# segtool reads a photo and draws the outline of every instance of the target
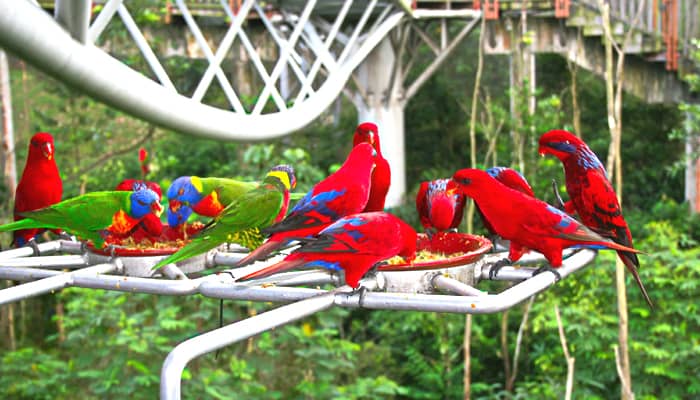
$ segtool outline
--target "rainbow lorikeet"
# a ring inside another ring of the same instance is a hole
[[[169,206],[167,213],[169,227],[177,227],[186,222],[192,212],[207,217],[215,217],[229,204],[244,194],[258,187],[258,182],[244,182],[232,179],[212,177],[183,176],[174,180],[167,191]]]
[[[290,198],[290,190],[296,186],[296,179],[293,168],[287,165],[278,165],[270,170],[262,182],[254,189],[243,194],[233,201],[209,223],[193,237],[192,241],[187,244],[175,253],[159,262],[152,268],[157,269],[169,264],[177,262],[206,252],[222,244],[243,236],[240,232],[256,231],[282,219],[286,213]]]
[[[103,247],[106,236],[112,233],[119,235],[125,235],[137,228],[142,220],[151,214],[159,215],[162,209],[156,193],[144,186],[132,192],[120,191],[106,191],[89,193],[65,200],[47,207],[38,210],[20,213],[24,219],[11,223],[0,225],[0,232],[21,229],[34,229],[39,228],[60,229],[84,239],[92,240],[97,248]]]
[[[376,153],[372,146],[366,143],[360,143],[352,149],[344,164],[335,172],[314,186],[295,206],[285,219],[261,231],[270,235],[267,241],[253,251],[239,262],[237,266],[247,265],[277,250],[291,241],[309,236],[314,235],[333,222],[345,216],[359,212],[365,208],[369,195],[371,174]]]
[[[140,184],[145,184],[150,189],[157,193],[160,201],[162,194],[161,186],[158,183],[146,180],[146,176],[150,171],[147,160],[148,152],[143,148],[139,148],[139,161],[142,174],[142,179],[124,179],[116,186],[115,190],[131,191]]]
[[[14,216],[15,221],[23,219],[22,213],[39,209],[55,204],[61,201],[63,189],[62,182],[55,160],[55,150],[53,137],[48,133],[40,132],[31,137],[26,163],[20,180],[15,193]],[[45,229],[36,228],[16,230],[13,234],[13,243],[17,246],[24,246],[29,240],[34,238]]]
[[[505,239],[510,240],[509,259],[504,261],[511,263],[516,261],[531,249],[541,252],[553,268],[561,267],[563,249],[572,247],[600,249],[604,248],[636,252],[635,250],[619,244],[592,231],[562,211],[542,201],[505,186],[484,171],[476,169],[463,169],[456,172],[453,178],[465,195],[473,198],[492,225],[496,233]]]
[[[450,179],[438,179],[436,180],[422,182],[416,197],[416,206],[423,228],[430,234],[437,232],[452,230],[456,230],[461,222],[466,201],[466,197],[460,192],[457,184]]]
[[[559,158],[564,166],[566,185],[570,200],[564,204],[566,211],[571,214],[575,212],[586,226],[603,236],[608,237],[617,243],[629,248],[634,248],[631,233],[625,220],[616,194],[607,176],[604,166],[583,140],[571,133],[563,130],[552,130],[542,135],[539,140],[539,153],[543,155],[550,154]],[[653,308],[652,303],[638,273],[638,269],[640,265],[637,255],[633,252],[621,250],[616,252],[634,278],[648,305]]]
[[[344,269],[346,283],[356,289],[359,285],[359,280],[377,263],[399,254],[410,263],[416,256],[416,231],[402,220],[386,212],[369,212],[350,215],[342,218],[320,231],[317,236],[301,239],[301,246],[279,262],[238,279],[240,281],[264,277],[276,273],[304,266],[309,267],[318,267],[334,270]]]
[[[531,187],[523,175],[519,172],[513,169],[499,166],[495,166],[486,170],[487,173],[503,184],[511,188],[519,191],[531,197],[535,197]],[[484,227],[488,230],[491,235],[497,235],[491,224],[484,215],[477,204],[476,207],[477,211],[481,217]]]
[[[368,202],[363,212],[375,211],[384,211],[385,201],[391,181],[391,175],[390,166],[387,160],[382,156],[381,152],[380,139],[377,126],[374,123],[366,122],[358,125],[353,137],[353,147],[360,143],[367,143],[371,144],[377,153],[375,160],[375,167],[372,172],[371,185]]]

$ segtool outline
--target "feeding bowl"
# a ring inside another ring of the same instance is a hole
[[[486,237],[456,232],[439,232],[430,237],[425,234],[418,234],[416,246],[417,256],[413,263],[399,262],[379,266],[379,271],[415,271],[441,269],[449,267],[460,266],[476,262],[484,256],[492,247],[492,244]]]
[[[150,277],[162,275],[160,271],[151,269],[156,263],[179,250],[185,243],[184,233],[180,230],[174,230],[165,224],[159,237],[144,236],[143,232],[138,232],[131,237],[123,238],[112,236],[107,236],[105,246],[97,249],[91,242],[87,243],[88,256],[91,264],[98,263],[107,263],[114,257],[118,257],[123,263],[125,276]],[[179,269],[185,274],[202,271],[213,264],[210,255],[215,249],[207,253],[186,259],[176,263]],[[188,237],[195,234],[202,228],[203,224],[190,224],[187,229]]]

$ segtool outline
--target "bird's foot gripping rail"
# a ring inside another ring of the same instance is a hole
[[[342,279],[337,275],[317,270],[282,273],[266,278],[237,284],[234,279],[259,268],[261,263],[191,279],[186,274],[217,266],[234,266],[245,254],[213,251],[198,260],[199,266],[186,272],[174,265],[163,271],[163,277],[144,276],[143,265],[121,257],[96,258],[78,242],[60,240],[37,245],[40,255],[35,257],[33,248],[22,248],[0,252],[0,279],[27,282],[0,291],[0,305],[47,293],[70,286],[162,295],[181,295],[200,294],[211,298],[290,303],[272,310],[200,335],[181,343],[170,352],[163,366],[161,377],[161,399],[179,399],[181,374],[188,362],[194,358],[279,326],[287,324],[334,306],[353,308],[461,313],[494,313],[508,309],[553,285],[558,279],[554,274],[546,272],[534,275],[536,268],[507,266],[501,268],[494,279],[518,282],[499,293],[493,294],[477,289],[474,283],[488,279],[491,266],[505,257],[504,253],[490,254],[471,264],[425,271],[381,271],[360,283],[372,291],[365,293],[353,292],[346,286],[331,290],[307,287],[328,284],[339,286]],[[596,253],[590,250],[566,251],[567,257],[558,271],[562,279],[584,267],[594,259]],[[520,261],[520,266],[544,261],[540,255],[532,255]],[[153,265],[161,258],[154,256]]]

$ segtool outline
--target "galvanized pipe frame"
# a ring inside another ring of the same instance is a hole
[[[556,276],[551,273],[542,273],[524,281],[496,295],[488,295],[458,281],[438,275],[431,280],[436,288],[448,289],[470,295],[455,296],[396,293],[368,293],[348,292],[349,287],[328,291],[313,289],[297,289],[293,291],[298,297],[290,296],[285,299],[295,302],[208,332],[180,343],[168,354],[161,371],[160,395],[162,400],[178,400],[181,396],[181,376],[186,366],[192,359],[248,338],[271,329],[291,323],[334,306],[353,308],[404,310],[461,313],[492,313],[507,309],[544,290],[556,282]],[[232,290],[229,283],[226,288],[215,282],[202,283],[200,291],[205,296],[234,298],[244,292],[250,295],[253,291],[262,298],[274,288],[252,287]],[[596,256],[594,251],[586,250],[577,252],[569,257],[558,271],[562,279],[585,266]],[[381,286],[381,274],[375,277],[363,280],[362,284],[376,285]],[[286,290],[288,295],[293,292]]]

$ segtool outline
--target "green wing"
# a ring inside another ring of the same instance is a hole
[[[20,214],[29,220],[21,225],[19,220],[14,229],[26,228],[29,223],[35,227],[60,228],[72,234],[95,241],[96,246],[102,242],[98,232],[111,225],[113,215],[121,209],[127,209],[131,192],[123,191],[106,191],[104,192],[94,192],[68,199],[51,206],[42,209]]]
[[[281,209],[284,199],[283,194],[277,190],[260,187],[252,191],[247,193],[238,200],[232,203],[228,206],[209,224],[197,235],[210,236],[226,241],[229,234],[236,231],[252,228],[262,228],[271,224]]]
[[[127,209],[131,192],[125,191],[105,191],[103,192],[94,192],[68,199],[49,207],[40,210],[24,213],[23,216],[55,226],[77,231],[95,231],[103,229],[111,225],[113,215],[121,209]]]
[[[200,178],[204,192],[207,194],[215,190],[218,190],[219,200],[222,204],[227,205],[240,197],[244,194],[258,187],[258,182],[244,182],[226,178],[208,177],[210,178]]]
[[[192,241],[175,253],[156,264],[153,268],[158,269],[170,263],[174,263],[203,253],[229,241],[236,242],[242,239],[254,243],[255,230],[270,225],[274,220],[281,208],[284,200],[283,194],[276,190],[263,187],[257,187],[230,204],[195,236]],[[253,244],[245,243],[240,243],[247,246]]]

